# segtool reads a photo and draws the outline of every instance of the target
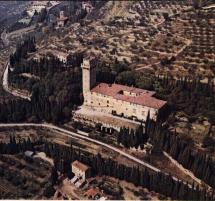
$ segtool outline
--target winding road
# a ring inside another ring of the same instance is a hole
[[[4,45],[7,46],[9,45],[9,42],[8,37],[5,29],[3,33],[2,31],[1,38],[2,40]]]
[[[17,97],[19,97],[30,101],[31,100],[31,96],[25,95],[24,93],[14,89],[13,90],[10,86],[9,88],[8,79],[9,63],[9,61],[6,65],[3,75],[3,89],[9,93]]]

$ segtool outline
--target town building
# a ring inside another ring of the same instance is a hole
[[[84,181],[88,178],[89,178],[91,174],[91,170],[90,167],[76,160],[77,161],[75,161],[71,164],[72,172],[76,175],[74,176],[80,180],[83,180]]]
[[[66,22],[67,22],[68,19],[69,18],[64,15],[64,11],[60,11],[60,15],[58,19],[57,17],[57,26],[60,27],[64,27]]]
[[[30,151],[25,151],[24,153],[25,157],[32,158],[34,154],[34,152]]]
[[[135,120],[145,121],[148,114],[150,114],[150,118],[156,120],[158,115],[162,108],[166,105],[166,101],[160,100],[154,97],[155,93],[154,91],[150,91],[132,87],[130,87],[118,84],[96,83],[96,69],[90,66],[90,62],[88,60],[84,60],[82,66],[83,91],[84,99],[84,106],[92,108],[94,110],[101,111],[105,113],[116,115],[127,118],[131,118]]]
[[[40,13],[42,9],[46,8],[48,3],[48,1],[32,1],[31,4],[27,10],[27,13],[29,17],[31,17],[35,14],[35,10],[37,13]]]
[[[84,11],[85,9],[87,13],[90,13],[91,12],[93,8],[89,1],[82,1],[82,8]]]
[[[31,18],[30,17],[26,17],[21,19],[18,21],[18,22],[27,26],[29,26],[30,22],[31,22]]]

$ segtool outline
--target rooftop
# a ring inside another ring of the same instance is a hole
[[[59,21],[64,21],[68,19],[68,17],[64,17],[66,16],[58,18],[56,19]]]
[[[139,105],[146,106],[152,108],[159,109],[163,107],[166,103],[166,101],[160,100],[152,96],[155,95],[155,92],[132,87],[130,87],[118,84],[112,84],[100,83],[92,89],[91,92],[93,92],[113,97],[115,99],[124,101]]]
[[[26,151],[24,152],[25,156],[30,157],[32,157],[34,154],[34,152],[30,151]]]
[[[94,198],[97,194],[98,195],[100,196],[101,194],[99,190],[95,188],[91,188],[85,192],[84,195],[85,196],[89,198],[90,197]]]
[[[73,162],[72,165],[73,166],[79,169],[80,170],[85,172],[86,171],[90,168],[90,167],[76,160],[76,161]]]

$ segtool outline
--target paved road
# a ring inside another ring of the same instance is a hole
[[[126,153],[121,150],[117,148],[107,144],[91,138],[68,130],[55,126],[51,124],[43,124],[25,123],[22,123],[18,124],[0,124],[0,127],[39,127],[43,128],[52,129],[56,131],[60,132],[60,134],[68,137],[74,136],[79,138],[82,139],[98,144],[108,148],[114,151],[139,164],[147,167],[152,170],[156,172],[160,172],[161,171],[157,168],[147,163],[142,161],[131,155]]]
[[[9,64],[9,60],[6,64],[3,74],[2,82],[3,88],[4,90],[13,95],[17,97],[19,97],[23,99],[29,100],[29,101],[31,100],[31,96],[26,95],[20,91],[18,90],[13,89],[9,87],[8,80]],[[8,42],[9,45],[9,40],[7,36],[6,31],[5,34],[6,36],[3,37],[6,38]],[[14,48],[13,53],[14,55],[15,50]]]
[[[3,89],[9,93],[17,97],[18,97],[29,100],[30,102],[31,98],[31,97],[26,95],[21,92],[17,90],[12,89],[9,87],[8,80],[8,75],[9,65],[9,61],[6,65],[6,66],[3,76]]]
[[[103,146],[133,161],[140,165],[144,166],[155,172],[161,172],[161,170],[131,155],[126,153],[123,151],[115,147],[91,138],[86,135],[82,135],[53,125],[44,123],[44,124],[26,123],[21,123],[17,124],[15,123],[12,123],[8,124],[0,124],[0,128],[5,127],[33,127],[51,129],[59,132],[59,134],[68,137],[75,137],[77,138],[86,140]],[[173,176],[172,177],[173,179],[177,181],[179,180],[179,179]],[[187,185],[189,186],[187,187],[192,188],[192,185],[190,184]],[[168,174],[164,172],[162,172],[165,174]],[[185,184],[185,183],[183,180],[182,182]]]
[[[207,10],[208,9],[215,8],[215,4],[211,4],[213,5],[203,7],[203,9]]]
[[[1,38],[5,46],[8,46],[9,44],[8,36],[7,35],[6,31],[5,29],[3,33],[2,31]]]

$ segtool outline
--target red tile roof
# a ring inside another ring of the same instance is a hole
[[[76,162],[75,160],[72,164],[72,166],[74,166],[80,170],[84,172],[88,170],[90,167],[76,160]]]
[[[84,196],[88,197],[92,197],[93,198],[97,195],[101,195],[100,191],[98,189],[94,188],[91,188],[85,192],[84,195]]]
[[[64,21],[68,19],[68,17],[61,17],[56,19],[59,21]]]
[[[124,101],[139,105],[146,106],[152,108],[159,109],[165,105],[166,103],[166,101],[160,100],[152,96],[155,95],[155,92],[132,87],[130,87],[118,84],[112,84],[100,83],[91,90],[91,92],[93,92],[113,97],[115,99]],[[135,94],[135,96],[123,94],[123,91],[131,94]]]

